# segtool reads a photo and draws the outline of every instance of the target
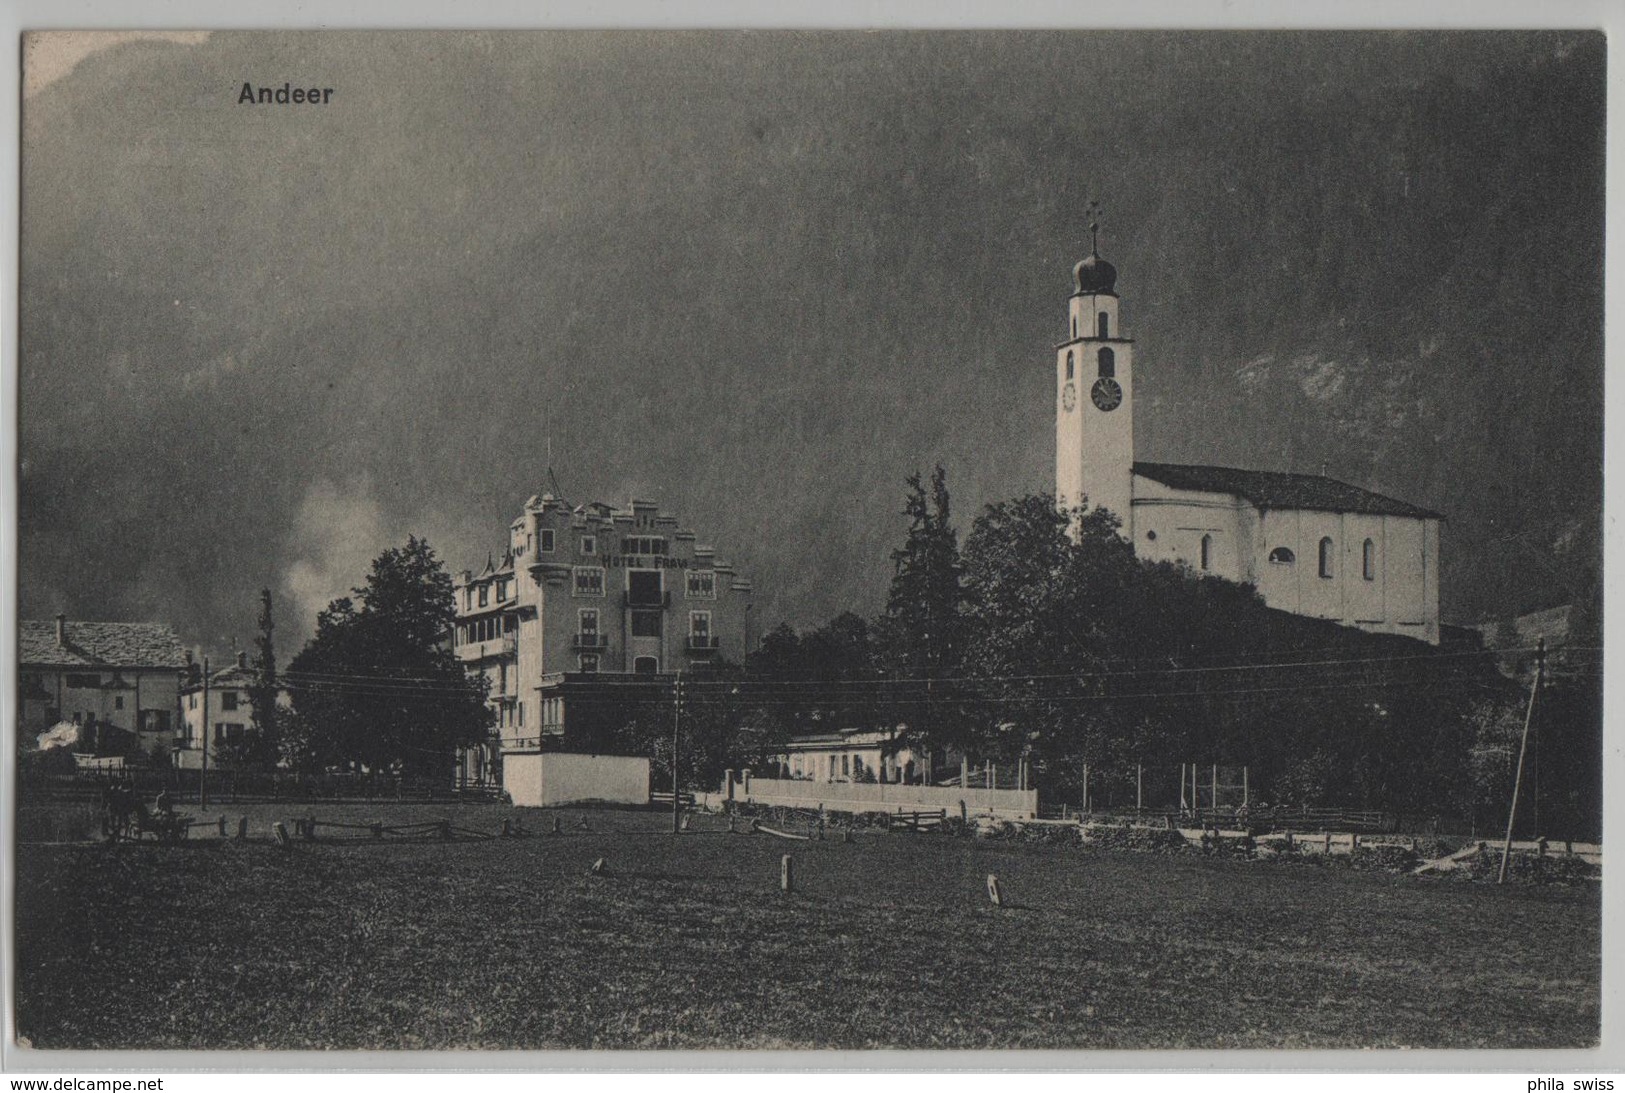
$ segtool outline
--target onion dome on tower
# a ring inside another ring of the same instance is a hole
[[[1098,294],[1113,295],[1117,272],[1113,265],[1098,255],[1098,226],[1099,206],[1091,200],[1090,204],[1091,220],[1091,255],[1074,266],[1074,276],[1078,294]]]

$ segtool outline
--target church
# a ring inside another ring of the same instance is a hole
[[[1440,641],[1438,581],[1441,514],[1324,476],[1207,466],[1137,462],[1133,434],[1134,384],[1133,340],[1124,335],[1114,266],[1099,256],[1097,223],[1092,225],[1092,253],[1074,267],[1075,290],[1068,303],[1068,336],[1056,349],[1056,498],[1065,509],[1080,505],[1107,509],[1121,520],[1120,530],[1143,559],[1182,562],[1198,572],[1253,584],[1270,607],[1370,631],[1403,635],[1434,644]]]

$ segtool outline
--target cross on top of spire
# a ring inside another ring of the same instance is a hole
[[[1099,221],[1103,210],[1098,200],[1090,199],[1087,205],[1087,210],[1089,217],[1089,225],[1091,233],[1091,254],[1098,258],[1098,239]]]

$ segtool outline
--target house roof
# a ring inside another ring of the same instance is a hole
[[[250,687],[257,681],[257,670],[252,667],[243,667],[231,662],[227,666],[210,673],[210,687]],[[202,690],[201,680],[190,682],[182,689],[182,693],[189,693]]]
[[[19,624],[19,661],[22,665],[46,667],[171,668],[178,670],[184,667],[184,653],[180,640],[169,625],[153,623],[112,622],[66,622],[65,645],[57,643],[57,623],[53,620],[22,620]]]
[[[1389,515],[1422,519],[1443,519],[1442,514],[1324,476],[1280,472],[1254,471],[1214,466],[1161,464],[1134,462],[1133,473],[1176,489],[1230,494],[1242,497],[1262,509],[1296,509],[1376,515]]]

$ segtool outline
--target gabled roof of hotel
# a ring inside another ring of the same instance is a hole
[[[1295,509],[1375,515],[1388,515],[1422,519],[1443,519],[1442,514],[1324,476],[1279,472],[1255,471],[1215,466],[1163,464],[1134,462],[1133,473],[1176,489],[1230,494],[1242,497],[1262,509],[1285,510]]]
[[[164,624],[120,622],[66,622],[66,644],[58,645],[55,620],[22,620],[19,624],[19,663],[32,666],[163,668],[181,669],[185,663],[181,642],[170,626]]]

